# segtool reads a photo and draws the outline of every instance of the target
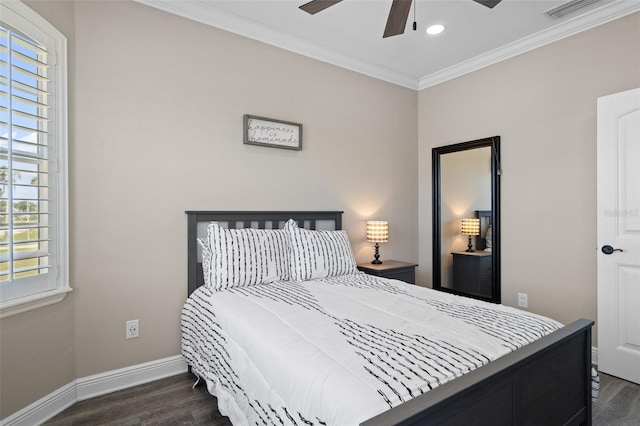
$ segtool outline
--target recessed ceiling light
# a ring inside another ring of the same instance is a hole
[[[427,28],[426,32],[430,35],[435,35],[439,34],[443,32],[445,28],[444,25],[438,24],[434,25],[433,25]]]

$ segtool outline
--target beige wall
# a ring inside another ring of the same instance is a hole
[[[349,234],[358,261],[369,261],[374,247],[365,240],[366,219],[382,219],[390,221],[391,241],[382,247],[382,257],[417,261],[418,182],[417,145],[417,92],[406,89],[127,1],[34,2],[27,3],[52,21],[64,21],[60,28],[74,47],[69,75],[72,89],[70,105],[71,284],[74,290],[63,303],[2,320],[2,393],[0,417],[5,417],[77,378],[179,354],[180,348],[180,308],[186,296],[186,218],[185,209],[231,210],[244,209],[345,210],[344,226]],[[303,148],[302,152],[242,145],[242,116],[246,113],[303,123]],[[125,320],[140,319],[140,339],[125,340]]]
[[[640,86],[640,12],[420,92],[419,98],[420,200],[420,260],[419,280],[430,283],[431,247],[431,147],[497,135],[501,135],[502,171],[501,185],[502,300],[505,305],[517,305],[517,292],[528,293],[530,311],[547,315],[565,323],[581,317],[596,319],[596,103],[598,97]]]

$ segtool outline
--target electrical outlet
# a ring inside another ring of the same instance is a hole
[[[135,338],[139,337],[139,323],[137,319],[136,320],[132,320],[126,321],[126,338],[128,339]]]
[[[518,293],[518,306],[524,308],[528,308],[528,295],[524,293]]]

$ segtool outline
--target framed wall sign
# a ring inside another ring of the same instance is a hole
[[[302,150],[302,124],[244,114],[244,144],[256,145],[281,148],[295,150]]]

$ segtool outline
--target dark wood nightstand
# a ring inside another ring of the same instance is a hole
[[[486,297],[491,297],[492,291],[492,252],[476,251],[474,252],[453,252],[453,282],[452,288],[456,290],[463,291],[474,295]]]
[[[376,276],[404,281],[411,284],[415,284],[415,269],[418,265],[414,263],[410,263],[392,260],[384,260],[382,264],[363,263],[357,265],[359,270],[368,274]]]

